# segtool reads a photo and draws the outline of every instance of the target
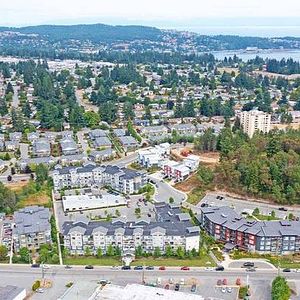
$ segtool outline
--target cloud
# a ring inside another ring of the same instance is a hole
[[[109,23],[109,20],[123,20],[129,23],[139,19],[142,22],[147,22],[168,21],[173,22],[186,20],[187,24],[189,19],[214,18],[258,17],[299,17],[300,7],[300,0],[286,0],[284,1],[272,0],[179,0],[96,0],[11,0],[1,4],[0,17],[0,21],[1,25],[15,25],[51,23],[75,23],[81,20],[94,20],[100,22],[104,20]]]

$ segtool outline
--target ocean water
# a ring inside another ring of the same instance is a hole
[[[228,58],[233,56],[236,55],[244,61],[255,58],[257,56],[261,57],[265,59],[267,58],[281,60],[282,58],[289,59],[287,58],[292,58],[292,59],[300,62],[300,49],[298,50],[273,50],[269,49],[271,50],[260,50],[256,53],[249,53],[242,50],[234,51],[215,51],[211,53],[215,56],[215,58],[222,60],[226,57]]]

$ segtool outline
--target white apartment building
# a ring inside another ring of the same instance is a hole
[[[66,167],[55,170],[52,174],[53,181],[55,190],[59,190],[63,188],[73,188],[97,186],[102,187],[100,186],[108,185],[114,189],[126,194],[131,194],[136,192],[147,183],[146,174],[142,172],[138,172],[134,170],[128,169],[110,165],[102,166],[90,164],[82,167]]]
[[[86,221],[72,222],[64,222],[63,228],[64,245],[72,255],[79,254],[84,254],[87,247],[95,255],[100,247],[102,251],[105,254],[109,246],[118,247],[122,253],[130,252],[134,252],[137,247],[141,246],[143,250],[148,253],[153,253],[157,247],[163,254],[169,245],[175,252],[178,247],[182,247],[186,251],[191,251],[192,249],[199,250],[200,234],[200,230],[198,226],[194,226],[190,221],[190,215],[181,212],[178,206],[162,203],[156,205],[155,209],[156,215],[156,221],[141,220],[136,222],[129,222],[119,219],[109,222],[90,222]]]
[[[271,123],[271,114],[266,113],[258,110],[254,109],[250,111],[245,111],[241,112],[240,117],[240,122],[244,132],[251,138],[254,134],[257,131],[265,133],[267,133],[270,131]]]
[[[147,149],[142,149],[138,151],[138,163],[144,167],[147,168],[154,166],[161,167],[163,162],[168,155],[170,155],[170,144],[168,143],[162,143],[164,144],[157,145],[153,147],[151,147]]]

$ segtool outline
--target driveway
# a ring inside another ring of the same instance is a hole
[[[20,143],[20,147],[21,159],[28,159],[29,157],[29,145],[24,143]]]
[[[161,179],[162,177],[159,172],[158,172],[148,176],[150,180],[154,182],[156,191],[155,190],[154,200],[158,202],[169,202],[169,198],[171,197],[173,198],[175,203],[179,203],[183,202],[186,198],[186,194],[173,188],[172,186]]]

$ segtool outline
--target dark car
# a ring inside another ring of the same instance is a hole
[[[152,266],[148,266],[147,265],[146,270],[154,270],[154,267]]]
[[[188,271],[191,269],[187,266],[183,266],[182,268],[181,266],[181,270]]]
[[[40,264],[36,263],[35,263],[30,266],[33,268],[39,268],[40,266]]]
[[[143,266],[136,266],[135,265],[134,270],[143,270]]]
[[[218,268],[217,266],[215,270],[218,271],[224,271],[224,267],[222,266],[218,266]]]
[[[201,203],[200,207],[207,207],[209,205],[206,203]]]
[[[65,268],[66,269],[70,269],[73,268],[69,265],[66,265]]]
[[[287,211],[287,208],[283,207],[279,207],[278,210],[283,211]]]
[[[170,289],[170,288],[169,284],[166,284],[164,288],[168,290]]]
[[[131,267],[129,266],[122,266],[122,270],[131,270]]]
[[[281,271],[285,272],[291,272],[291,269],[287,268],[286,268]]]
[[[191,292],[196,292],[197,286],[196,288],[196,284],[193,284],[191,288]]]
[[[250,267],[245,270],[248,272],[254,272],[257,270],[253,267]]]
[[[93,269],[95,268],[91,265],[87,265],[86,264],[85,269]]]
[[[247,262],[243,263],[243,266],[246,267],[254,267],[254,262]]]
[[[175,291],[179,291],[180,287],[179,283],[178,285],[177,283],[175,286]]]

